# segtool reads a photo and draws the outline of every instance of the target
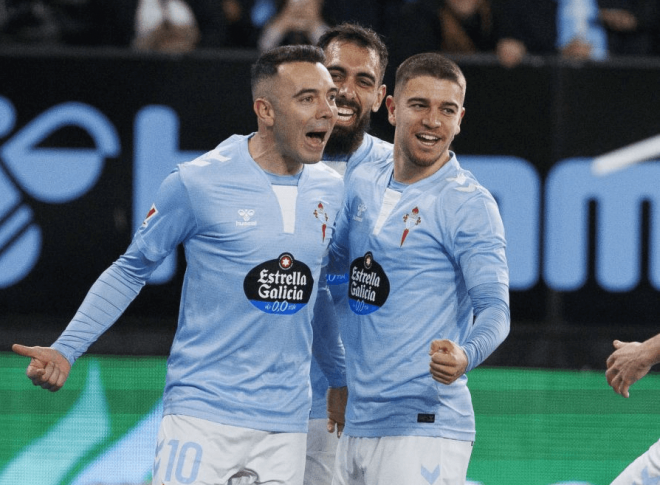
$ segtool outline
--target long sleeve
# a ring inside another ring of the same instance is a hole
[[[144,257],[134,242],[123,255],[105,271],[101,275],[92,286],[75,315],[65,330],[52,347],[62,353],[72,365],[89,347],[103,333],[112,326],[135,298],[150,276],[160,263],[151,261]]]
[[[319,279],[319,286],[317,298],[314,309],[313,326],[314,335],[312,352],[319,366],[328,380],[331,388],[342,387],[346,385],[346,373],[344,357],[344,348],[340,337],[337,318],[331,293],[326,283],[326,276],[323,270]]]
[[[509,297],[508,286],[502,283],[485,283],[472,288],[469,292],[476,317],[468,340],[463,346],[468,358],[468,365],[466,372],[480,365],[504,340],[509,333],[510,325]]]

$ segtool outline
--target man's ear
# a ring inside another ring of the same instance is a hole
[[[371,111],[375,113],[379,110],[386,95],[386,85],[382,84],[378,89],[378,94],[376,99],[374,103],[371,108]]]
[[[395,107],[395,103],[394,99],[392,95],[388,95],[385,101],[388,113],[388,119],[389,123],[393,126],[396,126]]]
[[[269,100],[260,97],[254,100],[253,107],[254,111],[257,117],[260,122],[267,126],[273,126],[274,122],[275,115],[273,107]]]

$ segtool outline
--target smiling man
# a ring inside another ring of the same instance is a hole
[[[154,463],[153,484],[229,485],[263,483],[301,485],[303,480],[310,395],[308,372],[313,344],[317,359],[334,389],[345,386],[343,352],[336,327],[326,318],[312,328],[312,316],[318,294],[328,293],[322,266],[343,192],[342,178],[319,161],[337,117],[336,88],[323,62],[323,51],[313,46],[286,46],[264,53],[252,68],[253,108],[258,120],[258,131],[250,135],[234,135],[195,160],[179,165],[164,181],[148,214],[125,254],[99,277],[65,331],[51,347],[13,346],[14,352],[32,358],[26,372],[34,384],[55,392],[63,386],[75,361],[122,314],[164,258],[182,243],[187,264],[182,291],[178,326],[167,364],[162,417]]]
[[[462,169],[450,147],[464,116],[465,78],[457,65],[439,54],[419,54],[404,61],[397,71],[394,94],[386,99],[389,122],[395,126],[393,163],[377,163],[359,166],[347,182],[345,198],[330,251],[332,272],[349,270],[347,318],[340,320],[341,337],[345,347],[348,390],[345,427],[337,449],[334,485],[388,485],[438,483],[464,484],[475,435],[474,415],[465,373],[481,364],[505,338],[509,331],[508,277],[503,226],[495,200],[468,171]]]
[[[367,133],[372,115],[380,108],[386,93],[386,87],[382,82],[388,59],[387,48],[375,31],[352,23],[344,23],[329,30],[321,37],[319,44],[326,56],[325,64],[338,90],[336,101],[339,116],[325,149],[322,161],[348,178],[354,169],[363,164],[387,162],[392,150],[392,145]],[[337,439],[343,427],[343,414],[335,412],[335,408],[343,409],[345,402],[345,393],[342,398],[341,390],[331,389],[329,405],[326,409],[326,396],[329,383],[313,358],[311,369],[311,375],[313,404],[311,409],[307,444],[307,460],[305,474],[305,485],[331,485]],[[341,320],[347,310],[347,275],[328,274],[328,283],[334,303],[337,317]],[[330,428],[326,430],[326,415],[339,416],[342,422],[330,422]],[[334,431],[335,425],[338,429],[337,436],[327,431]]]

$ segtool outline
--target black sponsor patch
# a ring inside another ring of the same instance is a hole
[[[348,288],[349,306],[354,313],[362,315],[371,313],[379,309],[386,301],[389,295],[390,289],[389,281],[382,267],[375,261],[371,252],[367,252],[364,256],[356,259],[350,264],[349,275],[350,283]]]
[[[244,280],[244,292],[249,301],[256,307],[262,311],[273,314],[292,314],[297,312],[309,302],[314,283],[310,268],[301,261],[296,261],[290,253],[283,253],[276,259],[264,262],[249,271]]]
[[[425,414],[421,413],[417,415],[417,422],[420,423],[434,423],[435,421],[435,414]]]

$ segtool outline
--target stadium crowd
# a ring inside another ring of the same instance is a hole
[[[384,37],[395,65],[412,54],[426,50],[456,54],[495,53],[503,66],[515,66],[528,55],[559,55],[571,58],[601,60],[614,56],[660,56],[660,3],[654,0],[499,0],[363,0],[358,2],[344,0],[0,0],[0,45],[107,46],[151,51],[186,52],[196,49],[238,48],[264,50],[281,44],[314,43],[330,27],[347,20],[371,27]]]

